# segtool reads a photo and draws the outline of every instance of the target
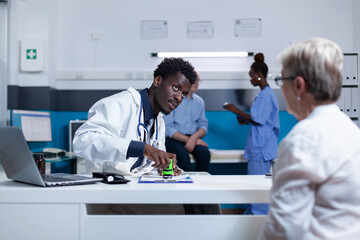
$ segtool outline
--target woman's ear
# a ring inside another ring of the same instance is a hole
[[[256,79],[260,81],[262,78],[263,80],[263,76],[261,72],[256,72],[254,76],[255,76]]]
[[[303,95],[306,91],[306,83],[305,79],[301,76],[297,76],[294,80],[294,84],[297,98],[298,97],[302,97]]]

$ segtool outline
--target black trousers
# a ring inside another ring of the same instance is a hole
[[[210,153],[209,148],[201,145],[196,145],[194,149],[191,153],[194,157],[196,162],[195,169],[192,169],[190,159],[189,153],[187,151],[184,147],[186,145],[182,142],[178,141],[168,137],[167,136],[165,144],[166,146],[166,151],[171,153],[175,153],[177,158],[177,163],[178,167],[185,171],[203,171],[207,172],[209,167],[210,159]]]

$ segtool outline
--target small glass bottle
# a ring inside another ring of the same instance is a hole
[[[41,175],[45,174],[45,168],[46,164],[44,163],[46,163],[44,157],[44,153],[34,153],[33,156],[36,164],[38,168]]]

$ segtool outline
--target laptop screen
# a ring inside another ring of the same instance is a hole
[[[2,164],[6,174],[8,178],[18,181],[30,183],[38,185],[44,185],[40,174],[33,158],[32,153],[29,148],[23,134],[21,129],[18,127],[0,127],[0,161]]]

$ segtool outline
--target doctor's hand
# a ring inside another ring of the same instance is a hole
[[[178,168],[177,164],[176,166],[175,164],[173,170],[174,172],[174,176],[178,176],[184,171],[182,169]]]
[[[159,169],[164,169],[168,167],[170,163],[170,159],[172,158],[173,160],[173,164],[176,165],[176,155],[172,153],[168,153],[159,149],[156,148],[148,144],[145,144],[144,154],[149,160],[155,162],[150,166],[152,166]]]

